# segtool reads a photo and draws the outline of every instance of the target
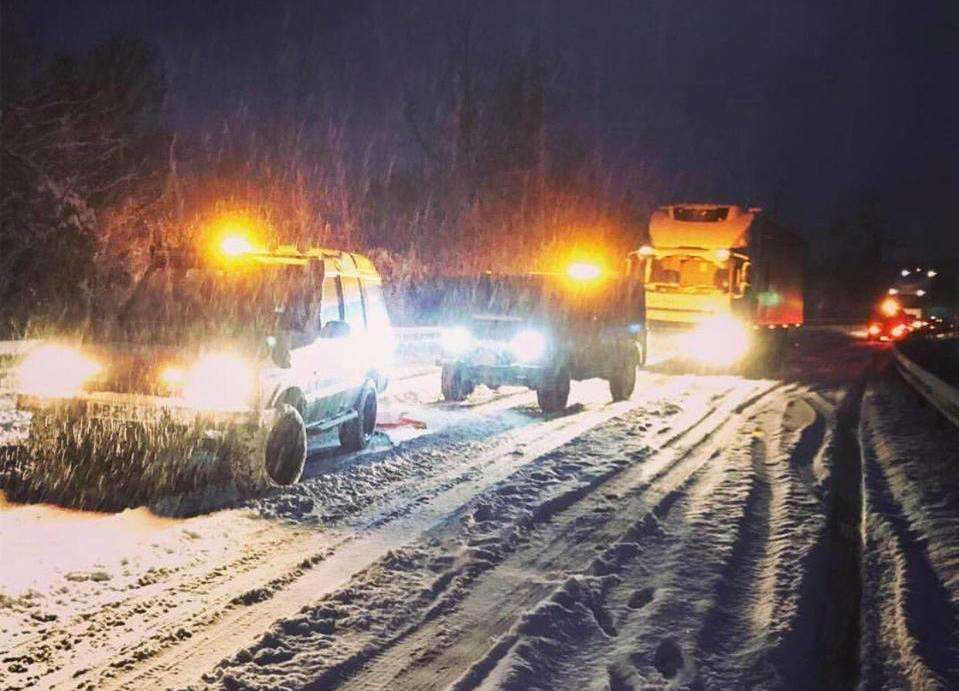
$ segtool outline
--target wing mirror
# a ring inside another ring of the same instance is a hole
[[[320,332],[319,337],[325,339],[342,339],[350,336],[351,330],[349,324],[343,321],[335,320],[325,323]]]

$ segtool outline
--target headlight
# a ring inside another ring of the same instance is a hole
[[[29,353],[15,373],[17,389],[24,394],[48,397],[70,397],[79,393],[85,383],[102,370],[100,364],[86,356],[74,348],[58,345],[43,345]]]
[[[705,363],[722,366],[735,363],[746,355],[751,345],[751,335],[746,325],[731,317],[718,317],[703,323],[690,335],[685,348],[687,356]]]
[[[515,336],[510,343],[510,349],[518,360],[527,362],[534,361],[541,357],[544,353],[546,349],[546,339],[542,333],[534,330],[524,330]]]
[[[441,339],[441,343],[443,350],[447,353],[454,355],[460,355],[469,349],[472,343],[472,337],[469,330],[461,326],[450,329],[444,330]]]
[[[185,402],[199,410],[238,410],[250,407],[255,391],[255,374],[252,367],[244,358],[227,353],[210,353],[202,356],[184,373],[182,395]]]

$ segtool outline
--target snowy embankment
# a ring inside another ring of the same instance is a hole
[[[864,573],[863,680],[865,688],[959,688],[959,477],[959,430],[945,422],[891,371],[869,388],[864,399],[861,431],[864,449]]]

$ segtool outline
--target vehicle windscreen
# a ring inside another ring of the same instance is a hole
[[[574,322],[605,318],[618,313],[625,314],[624,305],[623,281],[619,279],[608,279],[595,284],[578,284],[563,277],[548,275],[489,277],[479,283],[475,292],[472,311],[474,316],[495,317],[554,322],[561,321]]]
[[[672,255],[652,258],[647,283],[649,287],[671,289],[687,292],[727,292],[729,288],[729,270],[726,262],[718,263],[701,257],[689,255]]]
[[[291,293],[296,291],[298,280],[306,273],[296,267],[278,266],[262,266],[246,271],[236,272],[218,271],[201,268],[179,268],[165,267],[149,272],[139,281],[126,301],[104,316],[95,327],[94,338],[98,340],[177,346],[193,346],[217,340],[229,340],[253,344],[274,333],[283,320],[295,317],[283,314]]]

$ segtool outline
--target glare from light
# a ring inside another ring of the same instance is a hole
[[[724,262],[730,259],[731,253],[729,249],[722,248],[718,249],[714,252],[716,259],[720,262]]]
[[[648,245],[642,245],[639,250],[639,254],[643,256],[652,256],[655,252],[654,248]]]
[[[599,266],[585,262],[574,262],[567,267],[567,274],[571,279],[579,281],[588,281],[598,279],[602,272]]]
[[[99,373],[102,369],[101,365],[74,348],[67,346],[49,344],[41,346],[30,353],[20,365],[16,372],[16,386],[21,393],[44,397],[71,397],[81,392],[83,385]]]
[[[162,370],[161,375],[161,379],[169,388],[178,389],[184,385],[188,374],[184,368],[175,366],[169,366]]]
[[[928,270],[927,273],[927,277],[932,278],[936,276],[937,276],[937,271],[933,270]]]
[[[884,315],[892,317],[899,313],[900,305],[898,301],[892,298],[886,298],[880,305],[880,310]]]
[[[460,326],[449,329],[443,331],[441,338],[441,344],[444,351],[449,354],[454,355],[460,355],[466,352],[470,347],[472,343],[472,336],[466,327]]]
[[[888,290],[888,294],[893,296],[898,294],[899,290],[896,288],[891,288]]]
[[[901,276],[905,277],[909,275],[910,273],[911,272],[907,269],[902,269],[900,273],[902,275]]]
[[[892,337],[897,339],[902,338],[906,334],[907,330],[907,326],[904,324],[897,324],[891,331]]]
[[[868,326],[868,333],[873,336],[879,335],[881,331],[881,325],[873,323]]]
[[[920,297],[924,296],[926,293],[926,291],[924,289],[920,289],[916,291],[916,295]]]
[[[731,365],[743,359],[751,348],[751,334],[746,325],[732,317],[716,317],[703,323],[688,336],[684,349],[685,356],[706,364],[721,366]]]
[[[247,237],[237,234],[230,234],[222,238],[219,245],[220,252],[229,257],[237,257],[255,252],[255,247]]]
[[[255,375],[253,369],[246,359],[230,353],[209,353],[200,357],[188,370],[183,389],[183,400],[197,410],[213,411],[242,410],[250,407],[255,391]]]
[[[547,343],[545,337],[541,332],[533,330],[524,330],[515,336],[510,343],[510,348],[517,359],[523,362],[531,362],[540,358],[545,352]]]

